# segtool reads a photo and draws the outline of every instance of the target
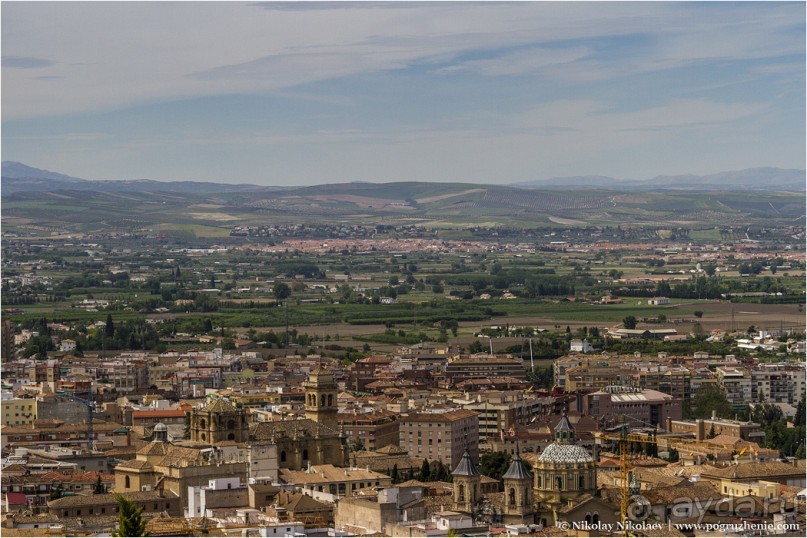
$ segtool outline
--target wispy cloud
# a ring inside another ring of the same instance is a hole
[[[43,58],[12,56],[3,55],[2,58],[2,67],[21,69],[36,69],[48,67],[54,64],[51,61]]]

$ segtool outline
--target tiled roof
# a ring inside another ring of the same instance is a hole
[[[64,497],[48,502],[48,508],[64,508],[116,504],[118,503],[116,496],[118,494],[108,493],[109,494],[85,495],[77,495]],[[161,492],[157,491],[142,491],[138,492],[127,492],[122,495],[132,501],[170,500],[179,498],[179,496],[170,491]]]
[[[126,461],[118,464],[116,469],[123,469],[146,470],[153,470],[152,464],[146,461],[134,459],[132,460]]]
[[[542,452],[538,458],[538,462],[554,462],[577,463],[584,463],[593,462],[593,459],[588,450],[581,446],[573,444],[564,444],[552,443]]]
[[[279,437],[309,437],[320,438],[335,437],[339,435],[339,432],[327,426],[309,419],[302,418],[282,421],[270,421],[253,424],[250,428],[250,438],[254,440],[267,440]]]
[[[302,485],[335,482],[344,482],[376,480],[389,480],[388,476],[371,470],[351,468],[340,468],[329,464],[312,466],[309,470],[292,471],[285,469],[280,469],[280,478],[285,482],[289,484],[297,484]]]
[[[721,478],[746,479],[744,478],[764,478],[774,476],[798,476],[803,477],[804,473],[804,469],[791,464],[778,462],[748,462],[717,469],[703,472],[702,476]]]

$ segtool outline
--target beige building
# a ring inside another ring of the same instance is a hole
[[[740,480],[722,479],[720,486],[720,493],[730,497],[738,497],[753,496],[768,499],[779,498],[781,490],[781,484],[762,480]]]
[[[352,496],[355,491],[366,488],[390,486],[393,482],[389,476],[374,471],[354,467],[348,468],[336,467],[329,464],[311,466],[304,470],[298,470],[280,469],[280,480],[311,496],[316,499],[332,501],[345,496]]]
[[[400,428],[400,447],[407,451],[410,457],[422,460],[440,461],[450,468],[454,468],[458,463],[467,447],[473,461],[478,461],[479,427],[478,412],[462,409],[440,413],[417,413],[401,417]]]
[[[2,416],[2,426],[31,425],[36,418],[37,403],[35,399],[31,398],[15,398],[11,397],[0,400],[0,408]]]

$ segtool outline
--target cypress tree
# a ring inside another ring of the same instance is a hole
[[[116,498],[119,504],[118,525],[117,529],[113,532],[113,536],[120,537],[138,537],[147,536],[146,529],[146,522],[142,519],[141,515],[143,508],[137,508],[134,503],[120,494],[116,494]]]

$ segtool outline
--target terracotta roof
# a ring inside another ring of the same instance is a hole
[[[105,494],[89,495],[77,495],[64,497],[48,502],[48,508],[64,508],[114,504],[118,503],[116,496],[118,494],[110,493]],[[132,501],[142,501],[178,499],[180,497],[169,490],[164,492],[158,491],[150,491],[130,492],[122,493],[123,496]]]
[[[739,479],[754,478],[761,478],[766,479],[773,476],[796,476],[803,477],[804,473],[803,468],[790,464],[778,462],[749,462],[716,469],[712,471],[705,471],[701,474],[707,477]]]
[[[314,484],[334,482],[368,481],[389,480],[389,476],[374,471],[363,469],[334,467],[336,466],[328,464],[311,466],[310,470],[305,470],[295,471],[284,469],[280,469],[280,477],[285,483],[299,485]]]
[[[152,464],[146,461],[134,459],[128,461],[122,462],[117,465],[116,469],[123,469],[146,470],[153,470]]]
[[[667,486],[654,488],[641,492],[645,496],[652,505],[665,504],[663,505],[671,504],[683,498],[685,498],[702,501],[711,500],[717,500],[723,498],[712,485],[706,482],[686,482],[676,486]]]
[[[278,437],[313,437],[317,438],[324,437],[334,437],[339,436],[339,432],[327,426],[309,419],[300,418],[290,420],[261,422],[250,426],[250,438],[254,440],[269,440]]]
[[[147,410],[133,411],[132,416],[134,419],[141,418],[177,418],[185,416],[185,411],[178,409],[174,410]]]
[[[298,512],[325,511],[331,510],[329,506],[316,500],[307,494],[295,493],[289,493],[288,497],[279,495],[277,505],[280,508],[284,508],[290,512]]]

